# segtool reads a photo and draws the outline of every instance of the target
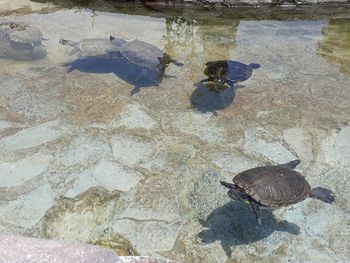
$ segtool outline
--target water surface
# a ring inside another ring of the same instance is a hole
[[[333,12],[309,16],[299,13],[274,16],[230,15],[227,11],[221,18],[218,12],[159,12],[152,10],[108,3],[104,5],[75,7],[76,2],[61,6],[45,1],[34,8],[1,10],[0,22],[7,21],[25,22],[42,30],[48,57],[35,61],[22,61],[0,58],[0,231],[21,233],[32,236],[96,243],[96,239],[113,240],[121,235],[131,242],[134,250],[143,255],[163,256],[185,262],[254,262],[263,260],[269,262],[347,262],[350,257],[350,208],[347,201],[349,197],[350,145],[350,14]],[[251,210],[246,204],[230,201],[218,180],[230,181],[236,173],[258,165],[284,163],[294,159],[302,159],[301,165],[297,168],[313,186],[322,186],[333,190],[337,196],[337,204],[331,205],[310,199],[290,207],[263,211],[262,225],[258,225]],[[164,72],[169,76],[157,83],[147,78],[138,78],[141,69],[119,57],[70,55],[72,48],[58,44],[60,38],[78,41],[89,38],[107,38],[111,35],[129,41],[136,39],[152,44],[184,64],[180,67],[170,63]],[[200,87],[207,61],[231,60],[249,65],[255,63],[260,65],[247,80],[235,84],[231,92],[200,93],[209,98],[206,103],[223,103],[224,107],[195,108],[191,103],[191,95]],[[129,94],[136,84],[142,86],[139,93]]]

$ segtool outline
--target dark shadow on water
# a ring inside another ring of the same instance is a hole
[[[210,112],[215,112],[218,110],[222,110],[226,108],[232,104],[234,100],[235,96],[235,88],[227,87],[223,89],[211,89],[207,87],[204,83],[199,83],[197,87],[193,92],[190,97],[190,103],[191,107],[195,108],[199,111],[203,113]]]
[[[231,256],[231,248],[233,245],[248,244],[261,240],[268,237],[275,231],[289,232],[289,234],[298,235],[301,229],[295,224],[284,221],[278,221],[274,218],[271,210],[267,209],[262,209],[262,224],[260,225],[256,222],[255,217],[250,207],[246,203],[238,201],[232,201],[212,211],[212,213],[208,216],[206,221],[202,221],[201,224],[206,228],[197,235],[200,241],[206,244],[212,243],[219,240],[224,250],[229,257]]]
[[[122,57],[116,56],[117,57],[89,56],[86,57],[83,57],[63,65],[68,68],[67,74],[75,70],[87,73],[102,74],[106,74],[113,73],[119,78],[128,83],[134,86],[134,88],[131,92],[131,96],[140,90],[138,89],[145,87],[158,86],[162,79],[164,74],[164,71],[148,69],[138,66],[133,63],[128,62],[128,60]]]

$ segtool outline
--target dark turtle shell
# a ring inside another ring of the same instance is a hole
[[[264,206],[269,207],[279,207],[286,206],[300,202],[309,196],[311,189],[309,184],[301,174],[293,170],[291,170],[282,166],[265,166],[261,167],[258,167],[247,170],[240,173],[233,178],[233,182],[244,190],[253,199]]]
[[[212,61],[206,63],[206,67],[204,72],[208,77],[217,78],[223,78],[229,80],[233,82],[241,82],[246,80],[250,78],[254,69],[261,67],[259,64],[255,64],[253,63],[248,65],[237,61],[227,60],[220,60],[218,61]]]

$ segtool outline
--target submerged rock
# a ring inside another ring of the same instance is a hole
[[[115,233],[115,234],[104,235],[94,239],[94,240],[89,241],[88,243],[99,246],[105,248],[112,249],[117,255],[122,256],[134,256],[138,255],[138,253],[130,242],[123,236],[119,234]]]
[[[6,163],[5,162],[0,164],[0,170],[1,176],[0,187],[11,187],[20,185],[42,173],[47,170],[51,161],[53,158],[53,156],[40,153],[38,153],[16,162]]]
[[[139,257],[135,256],[120,257],[115,253],[108,249],[104,249],[93,245],[50,240],[31,238],[12,235],[0,235],[0,245],[2,249],[0,251],[0,262],[15,262],[38,263],[63,262],[88,263],[102,262],[107,263],[178,263],[175,261],[164,259],[160,259],[144,256]]]
[[[39,221],[45,214],[47,210],[51,207],[53,203],[54,195],[48,184],[44,184],[39,187],[28,194],[24,195],[17,199],[9,202],[7,205],[0,206],[0,216],[3,221],[9,223],[26,228],[32,227],[39,222]]]
[[[69,133],[69,129],[63,125],[65,124],[59,120],[55,120],[35,126],[24,129],[18,132],[13,135],[5,137],[0,140],[0,144],[2,148],[9,150],[22,150],[34,147],[53,141],[66,134]]]
[[[44,237],[47,238],[72,240],[86,242],[102,234],[104,226],[108,223],[112,213],[117,213],[119,207],[119,209],[124,206],[123,201],[119,200],[120,193],[116,192],[112,192],[110,193],[104,189],[95,187],[88,190],[72,199],[66,198],[59,200],[45,215],[41,223]]]

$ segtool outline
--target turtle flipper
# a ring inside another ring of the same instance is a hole
[[[284,168],[291,169],[291,170],[297,167],[297,165],[299,165],[301,161],[297,159],[295,160],[294,160],[284,164],[279,164],[279,166],[286,167]]]
[[[254,213],[256,217],[256,222],[257,220],[258,224],[261,224],[261,212],[259,204],[253,200],[251,200],[249,201],[250,205],[250,206]]]
[[[140,86],[136,86],[130,91],[130,95],[132,96],[139,92],[140,92],[140,88],[142,88]]]
[[[331,190],[320,187],[317,187],[312,189],[309,196],[312,198],[315,198],[327,203],[333,203],[335,200],[335,195]]]
[[[220,81],[230,86],[231,89],[234,89],[234,85],[238,82],[224,78],[220,78]]]
[[[77,47],[72,48],[74,49],[68,54],[71,56],[79,52],[81,50]]]
[[[177,77],[173,75],[163,74],[163,77],[166,78],[175,78]]]
[[[179,67],[180,66],[184,66],[184,63],[177,61],[173,59],[172,58],[170,62]]]

